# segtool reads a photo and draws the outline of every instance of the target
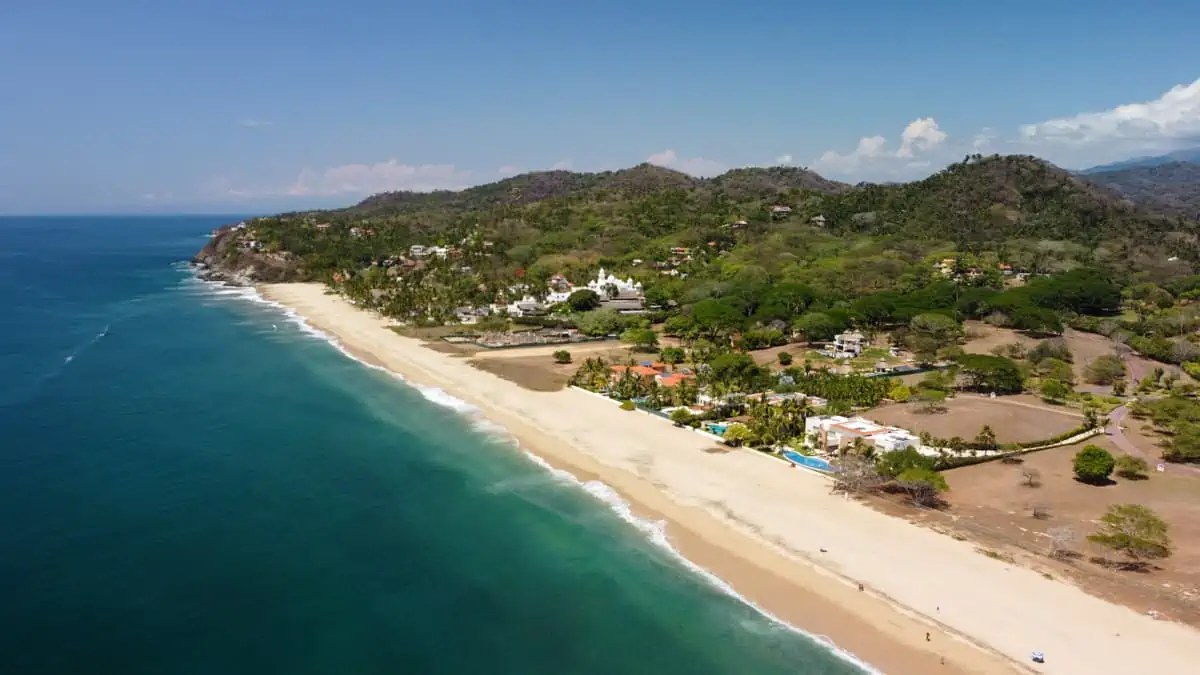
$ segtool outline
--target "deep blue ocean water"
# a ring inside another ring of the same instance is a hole
[[[271,306],[196,281],[183,263],[204,244],[206,233],[230,217],[0,218],[0,674],[337,674],[454,673],[698,675],[728,673],[837,675],[862,672],[820,643],[774,623],[686,565],[602,500],[603,486],[583,487],[536,464],[516,447],[386,374],[360,365]]]

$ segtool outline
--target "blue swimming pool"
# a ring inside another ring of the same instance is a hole
[[[719,435],[723,436],[729,425],[725,423],[711,423],[707,425],[709,430]]]
[[[829,462],[821,458],[805,456],[793,451],[783,451],[783,456],[790,461],[796,464],[821,471],[828,472],[832,472],[835,470]]]

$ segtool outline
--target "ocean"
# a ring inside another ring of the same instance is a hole
[[[657,524],[637,521],[607,487],[551,470],[445,393],[419,389],[349,358],[323,336],[251,292],[199,282],[184,262],[204,244],[208,231],[234,217],[0,217],[0,660],[0,673],[161,675],[458,673],[703,675],[708,673],[839,675],[864,671],[828,644],[773,621],[672,551]]]

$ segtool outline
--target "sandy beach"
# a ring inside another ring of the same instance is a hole
[[[465,359],[433,351],[388,329],[386,321],[360,310],[314,283],[261,286],[264,296],[288,307],[364,360],[382,366],[415,383],[437,387],[479,408],[486,417],[510,430],[528,450],[583,479],[601,479],[629,501],[637,513],[666,521],[669,539],[689,559],[720,576],[744,596],[786,622],[830,640],[881,671],[892,674],[1041,672],[1068,675],[1171,675],[1198,672],[1200,635],[1188,627],[1154,619],[1092,597],[1061,581],[1050,580],[1033,571],[981,555],[970,542],[959,541],[830,494],[826,479],[754,451],[712,452],[714,441],[643,413],[621,411],[614,402],[584,391],[534,392],[471,366]],[[1029,656],[1034,649],[1046,652],[1047,664],[1031,664]]]

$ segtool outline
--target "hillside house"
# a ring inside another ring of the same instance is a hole
[[[789,206],[778,205],[770,206],[770,214],[772,218],[777,219],[789,217],[792,210]]]
[[[851,331],[836,335],[833,344],[833,350],[834,358],[853,358],[859,356],[862,352],[866,345],[866,338],[859,332],[855,331]]]

